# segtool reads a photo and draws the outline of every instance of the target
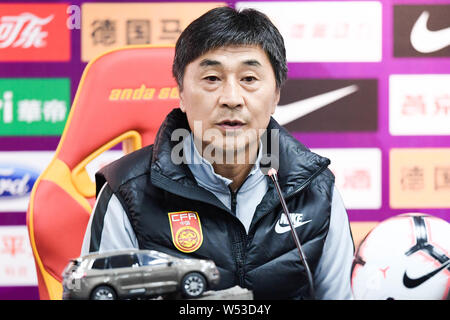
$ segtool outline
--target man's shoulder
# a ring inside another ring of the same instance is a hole
[[[153,145],[149,145],[126,155],[100,169],[100,170],[95,174],[97,193],[106,182],[109,184],[113,191],[118,189],[120,186],[129,181],[143,175],[149,174],[153,151]]]

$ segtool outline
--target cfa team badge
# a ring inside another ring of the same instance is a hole
[[[177,249],[183,252],[188,253],[196,251],[202,244],[203,240],[203,236],[199,217],[197,212],[191,211],[181,211],[179,212],[169,212],[168,214],[171,230],[173,243]]]

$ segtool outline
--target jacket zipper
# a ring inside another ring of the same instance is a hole
[[[245,264],[246,249],[247,243],[247,233],[243,228],[242,223],[238,231],[234,232],[233,237],[233,249],[235,257],[238,278],[238,282],[241,287],[244,287],[245,279],[244,281],[245,276],[245,272],[244,268]],[[240,187],[234,192],[230,187],[231,203],[231,211],[237,220],[238,219],[236,215],[237,205],[237,197]],[[243,182],[241,186],[244,184]]]
[[[231,194],[231,210],[234,216],[236,216],[237,198],[237,192],[234,192],[230,190]]]

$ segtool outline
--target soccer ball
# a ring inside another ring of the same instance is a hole
[[[449,298],[450,272],[450,224],[443,220],[429,215],[414,213],[407,213],[390,218],[378,224],[366,237],[361,243],[354,257],[352,269],[351,285],[355,299],[368,299],[372,300],[385,299],[429,299],[436,300]]]

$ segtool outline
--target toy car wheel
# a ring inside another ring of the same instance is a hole
[[[199,273],[195,272],[192,272],[184,276],[181,282],[181,291],[183,295],[187,298],[194,298],[198,297],[202,295],[206,288],[206,281],[204,276]]]
[[[92,291],[91,296],[91,300],[116,300],[117,298],[115,291],[110,287],[108,286],[99,286]]]

